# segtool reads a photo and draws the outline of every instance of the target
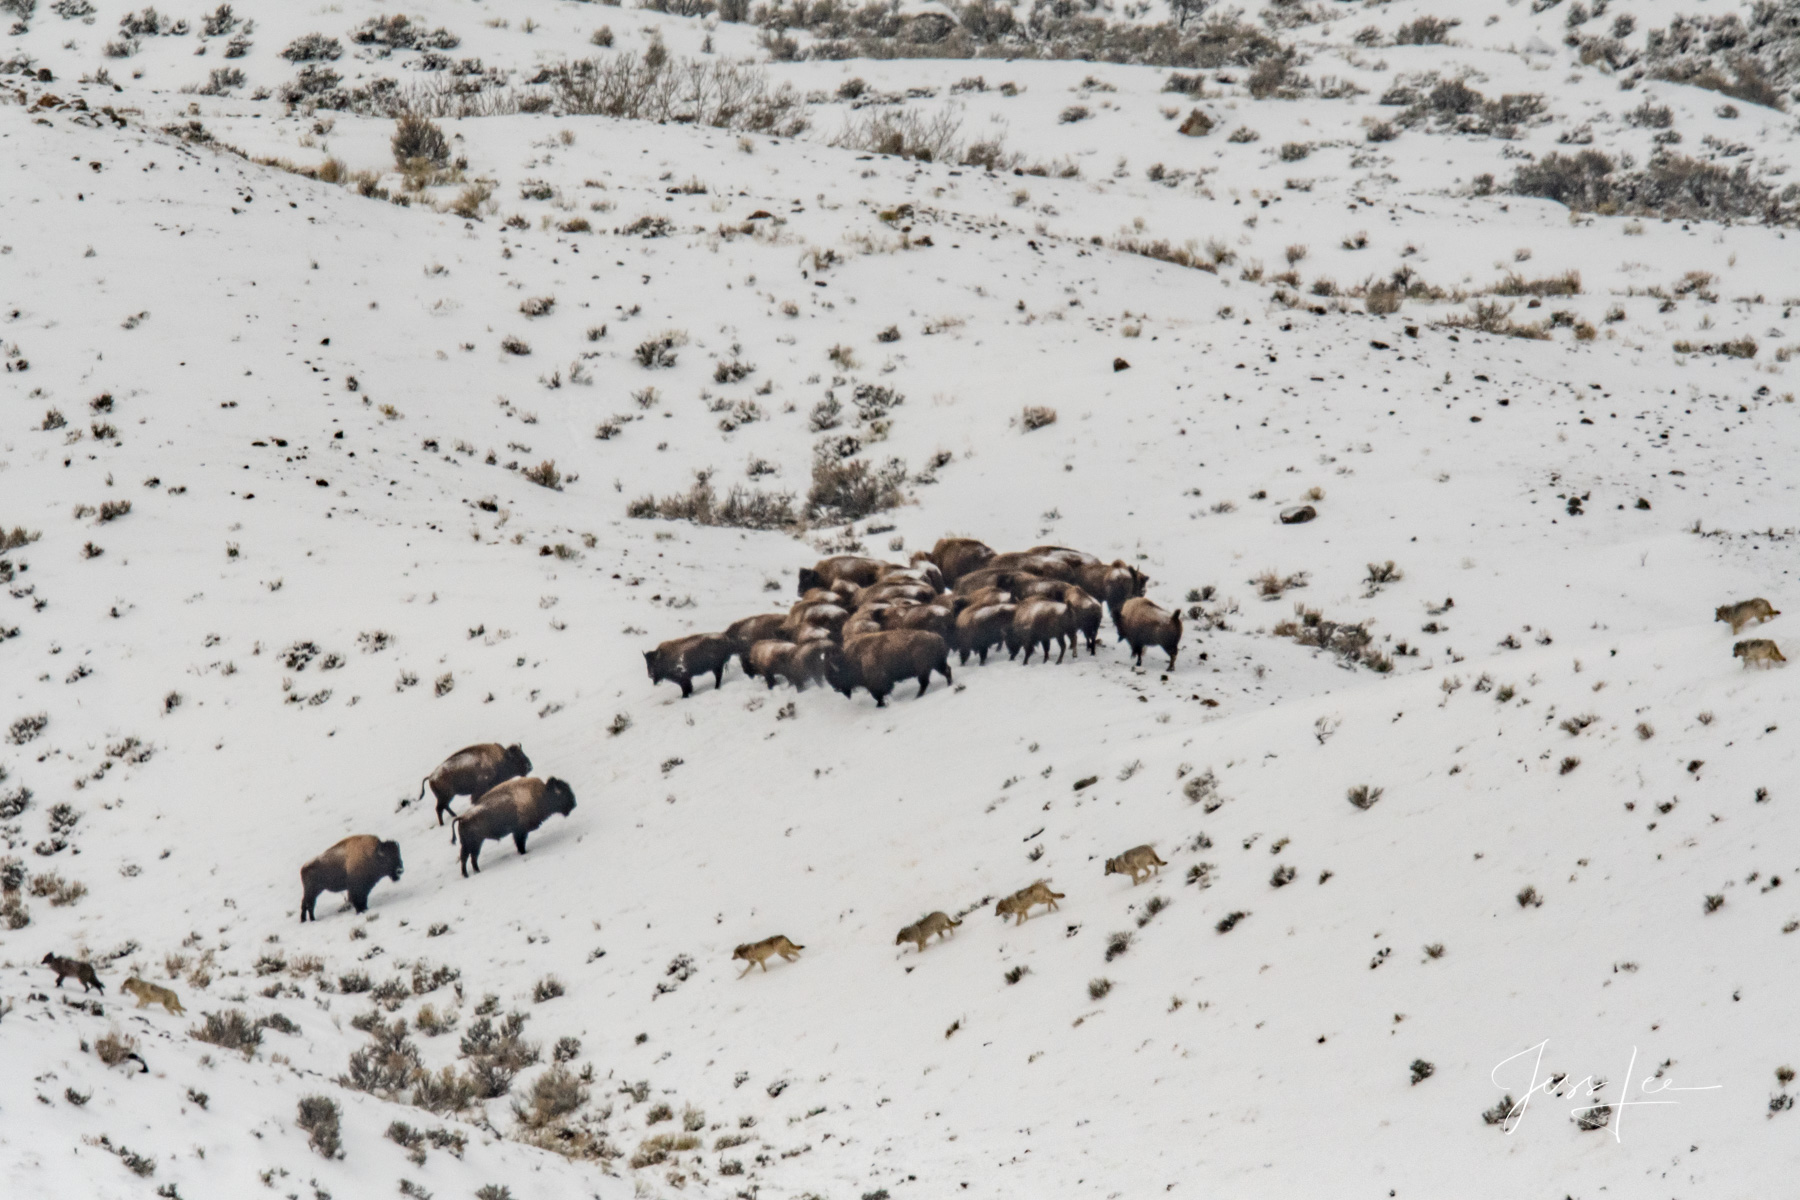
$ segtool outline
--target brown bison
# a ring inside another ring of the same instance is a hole
[[[834,689],[849,697],[858,686],[867,689],[881,708],[897,682],[915,677],[920,683],[919,696],[926,692],[933,670],[942,675],[947,683],[952,682],[947,643],[937,634],[915,630],[896,630],[856,637],[828,658],[825,676]]]
[[[824,629],[828,635],[835,636],[852,614],[849,609],[837,603],[824,602],[802,603],[793,606],[782,629],[783,635],[794,641],[806,640],[802,636],[807,629]]]
[[[1078,585],[1070,584],[1065,586],[1061,600],[1070,607],[1072,628],[1070,636],[1073,641],[1077,634],[1087,642],[1091,657],[1097,653],[1097,647],[1104,611],[1103,604]]]
[[[1098,564],[1099,560],[1091,554],[1070,548],[1050,545],[1042,545],[1028,549],[1025,553],[1034,556],[1058,559],[1076,568]]]
[[[938,590],[925,583],[907,580],[885,580],[863,590],[858,599],[859,606],[887,602],[899,599],[927,603],[935,599],[939,594]]]
[[[748,651],[758,641],[781,636],[781,631],[790,614],[784,613],[768,613],[742,619],[728,626],[723,636],[731,643],[733,653],[739,657],[741,666],[748,672]]]
[[[780,638],[765,638],[752,645],[743,657],[744,670],[747,676],[764,678],[770,690],[775,686],[777,679],[776,669],[784,660],[789,651],[794,648],[794,643]]]
[[[802,594],[815,588],[830,588],[836,581],[845,580],[864,587],[877,581],[884,570],[893,565],[874,558],[846,555],[822,559],[811,568],[802,568],[798,575],[798,593]]]
[[[962,663],[966,664],[971,654],[977,654],[984,666],[989,650],[1004,643],[1011,626],[1016,606],[1010,603],[1001,603],[967,608],[957,615],[954,631],[954,643]]]
[[[1066,603],[1036,596],[1016,606],[1006,640],[1010,659],[1021,649],[1025,650],[1024,663],[1028,664],[1034,649],[1041,646],[1043,651],[1042,660],[1047,662],[1050,645],[1054,641],[1059,649],[1058,663],[1062,662],[1075,635],[1075,623],[1072,611]]]
[[[1018,598],[1011,592],[1000,587],[986,586],[967,594],[953,594],[951,601],[954,610],[959,614],[966,609],[979,608],[997,604],[1014,604]]]
[[[915,561],[911,565],[903,566],[893,564],[887,565],[877,583],[915,582],[930,587],[934,593],[940,593],[948,589],[942,572],[935,564],[928,561]]]
[[[1181,615],[1163,609],[1144,597],[1134,597],[1125,601],[1120,610],[1118,621],[1119,640],[1129,643],[1136,663],[1141,666],[1143,652],[1147,646],[1158,646],[1170,655],[1169,667],[1173,668],[1182,632]]]
[[[1007,569],[1027,572],[1036,576],[1074,582],[1077,567],[1060,558],[1025,552],[1011,552],[996,556],[984,569]]]
[[[892,606],[884,605],[878,605],[859,609],[840,628],[840,639],[846,642],[855,637],[883,631],[886,627],[885,620]]]
[[[503,746],[494,742],[466,747],[447,758],[423,780],[418,800],[422,800],[427,786],[435,796],[437,821],[440,826],[447,811],[454,815],[450,805],[456,796],[478,797],[503,781],[530,774],[532,764],[519,745]]]
[[[810,684],[825,682],[827,664],[838,651],[838,647],[830,641],[816,640],[792,646],[773,664],[769,677],[772,687],[774,678],[779,677],[801,692]]]
[[[988,567],[980,568],[959,578],[952,591],[960,595],[974,595],[987,588],[997,588],[1012,593],[1042,577],[1031,572],[1012,567]]]
[[[403,868],[398,842],[381,840],[371,835],[354,835],[340,841],[300,869],[303,891],[300,921],[316,920],[315,905],[319,895],[326,892],[346,891],[357,914],[366,911],[371,890],[383,877],[400,880]]]
[[[1092,596],[1106,605],[1116,627],[1119,621],[1122,607],[1127,600],[1144,594],[1148,581],[1144,573],[1119,560],[1110,564],[1096,563],[1079,568],[1076,581]]]
[[[941,538],[928,555],[914,555],[915,565],[922,557],[939,568],[947,585],[954,587],[961,577],[986,565],[996,555],[992,548],[977,540],[968,538]]]
[[[715,688],[721,686],[724,670],[734,652],[733,643],[725,636],[714,634],[696,634],[663,642],[655,650],[643,652],[652,683],[670,680],[681,686],[683,698],[692,696],[692,678],[712,672],[715,677]]]
[[[552,776],[547,780],[528,778],[509,781],[483,796],[454,823],[453,843],[460,843],[460,859],[462,874],[467,877],[470,864],[480,873],[479,856],[485,840],[500,840],[510,836],[520,854],[526,853],[526,838],[554,814],[568,815],[575,806],[575,798],[569,784]]]
[[[949,641],[954,627],[954,614],[949,606],[938,604],[900,606],[889,609],[883,618],[884,629],[915,629],[935,633]]]

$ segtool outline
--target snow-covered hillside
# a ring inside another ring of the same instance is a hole
[[[1163,8],[1046,6],[1005,35],[994,5],[688,16],[559,0],[409,5],[341,4],[149,12],[108,0],[0,0],[0,884],[0,1187],[6,1196],[917,1197],[1776,1195],[1794,1173],[1795,689],[1784,669],[1741,664],[1735,640],[1789,641],[1786,615],[1732,634],[1713,609],[1757,596],[1794,613],[1796,503],[1794,118],[1773,104],[1800,82],[1796,6],[1408,1],[1212,10],[1171,32]],[[1075,547],[1146,572],[1150,598],[1187,616],[1176,664],[1111,643],[1058,664],[971,660],[919,697],[770,689],[733,666],[688,698],[645,677],[645,650],[792,603],[799,569],[840,551],[904,560],[947,535]],[[420,780],[459,746],[515,742],[578,803],[466,879]],[[344,836],[397,840],[406,865],[358,917],[333,893],[300,925],[299,867]],[[411,104],[443,132],[441,163],[395,164],[396,113]],[[740,979],[733,948],[778,933],[805,949]],[[994,901],[1043,878],[1064,898],[1018,925]],[[894,933],[934,909],[964,923],[920,954]],[[1104,861],[1148,842],[1168,864],[1138,887]],[[845,510],[848,462],[901,502]],[[41,964],[50,953],[95,964],[100,997]],[[121,994],[131,977],[175,989],[184,1016]],[[313,1096],[337,1106],[311,1137],[296,1122]]]

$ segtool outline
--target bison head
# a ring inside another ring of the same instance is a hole
[[[532,769],[532,765],[528,757],[518,743],[507,747],[505,753],[505,765],[514,777],[521,777],[528,776]]]
[[[546,781],[546,796],[553,810],[566,816],[572,811],[576,803],[572,788],[565,782],[553,776]]]
[[[644,652],[649,678],[654,682],[660,682],[665,676],[665,665],[660,648]]]
[[[400,848],[397,842],[389,840],[379,842],[375,858],[381,874],[397,882],[402,878],[403,866]]]
[[[829,585],[827,580],[813,568],[801,568],[798,574],[798,581],[797,594],[804,595],[807,591],[817,588],[827,588]]]

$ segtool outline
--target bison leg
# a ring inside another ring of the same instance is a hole
[[[692,694],[691,680],[685,676],[674,677],[682,689],[683,698],[689,698]]]
[[[885,699],[891,688],[891,684],[878,691],[874,688],[869,689],[871,693],[876,699],[877,707],[885,707]]]
[[[349,893],[349,899],[355,911],[359,914],[367,911],[369,890],[365,889],[353,889]]]
[[[518,853],[522,854],[526,853],[526,848],[527,832],[523,831],[514,833],[513,838]]]
[[[1067,653],[1068,648],[1066,639],[1060,636],[1057,639],[1059,649],[1058,664],[1062,663]],[[1048,648],[1046,645],[1046,659]]]
[[[722,686],[723,676],[725,669],[725,664],[721,663],[713,672],[715,679],[715,691]]]
[[[923,671],[919,673],[918,678],[920,685],[919,691],[917,694],[920,698],[925,694],[928,688],[931,675],[931,668],[928,667]]]
[[[1178,650],[1178,646],[1169,649],[1170,660],[1169,665],[1170,669],[1173,670]]]
[[[936,668],[943,676],[948,686],[953,683],[951,670],[947,654],[938,664]]]
[[[303,899],[301,907],[301,922],[304,923],[309,920],[316,920],[315,909],[317,893],[310,889],[306,889],[303,894]]]
[[[452,806],[456,793],[453,789],[447,792],[441,790],[438,782],[434,780],[428,782],[436,802],[436,812],[438,824],[442,826],[446,812],[454,818]]]

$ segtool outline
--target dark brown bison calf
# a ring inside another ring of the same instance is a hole
[[[769,613],[742,619],[728,626],[723,636],[730,642],[732,652],[739,657],[741,666],[749,672],[748,652],[758,641],[780,637],[782,627],[789,617],[787,613]]]
[[[926,692],[933,670],[942,675],[947,683],[952,682],[947,642],[937,634],[915,630],[897,630],[869,634],[853,639],[827,660],[826,676],[832,687],[848,698],[858,686],[867,689],[881,708],[896,683],[915,677],[920,683],[919,696]]]
[[[966,664],[972,654],[979,655],[980,662],[984,665],[989,651],[1005,642],[1013,617],[1016,606],[1010,603],[997,603],[964,609],[956,618],[954,633],[954,644],[962,663]]]
[[[527,836],[554,814],[568,815],[575,806],[575,798],[569,784],[552,776],[547,780],[528,778],[509,781],[485,795],[454,822],[453,841],[460,843],[460,860],[462,875],[467,878],[470,864],[480,873],[479,856],[485,840],[500,840],[510,836],[520,854],[526,853]]]
[[[530,774],[532,764],[519,745],[503,746],[494,742],[467,747],[454,753],[431,772],[422,782],[419,799],[430,789],[435,796],[437,821],[441,825],[447,811],[454,815],[450,804],[459,795],[478,797],[504,781]]]
[[[1119,612],[1119,640],[1129,643],[1136,663],[1141,666],[1143,653],[1147,646],[1158,646],[1170,655],[1169,667],[1173,668],[1182,632],[1181,614],[1166,611],[1144,597],[1134,597],[1125,601]]]
[[[801,692],[810,684],[822,682],[826,679],[826,665],[837,652],[837,645],[825,640],[816,640],[789,647],[772,667],[769,677],[771,688],[776,678],[781,678]]]
[[[711,672],[715,677],[715,688],[721,686],[724,670],[734,652],[733,643],[725,636],[714,634],[698,634],[663,642],[655,650],[643,652],[652,683],[668,680],[674,681],[681,687],[683,698],[692,696],[692,678]]]
[[[326,892],[346,891],[357,914],[367,910],[369,895],[376,883],[385,877],[398,881],[404,871],[398,842],[381,840],[371,835],[353,835],[342,840],[301,868],[303,895],[300,918],[302,923],[316,919],[315,907],[318,896]]]
[[[783,638],[764,638],[752,645],[743,657],[744,670],[747,676],[764,678],[769,688],[773,688],[777,681],[777,669],[795,644]]]
[[[1024,663],[1029,663],[1033,650],[1042,646],[1042,661],[1047,662],[1050,645],[1053,641],[1059,649],[1058,663],[1062,662],[1076,635],[1075,619],[1069,605],[1040,596],[1023,601],[1016,607],[1006,640],[1010,658],[1021,649],[1025,650]]]

